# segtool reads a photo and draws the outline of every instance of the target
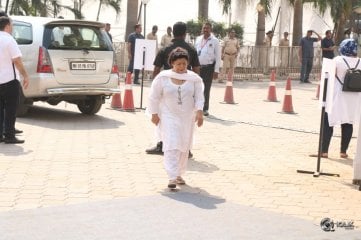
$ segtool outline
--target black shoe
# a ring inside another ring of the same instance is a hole
[[[19,134],[23,133],[23,131],[15,128],[15,134]]]
[[[20,140],[15,137],[11,138],[4,138],[3,141],[7,144],[21,144],[25,142],[24,140]]]
[[[176,182],[177,184],[176,180],[169,180],[168,187],[170,189],[175,189],[176,187]]]
[[[193,155],[190,150],[188,156],[189,160],[191,158],[193,158]]]
[[[164,154],[162,150],[162,142],[158,142],[156,146],[148,149],[146,149],[146,153],[149,154],[153,154],[162,155]]]
[[[4,139],[3,136],[0,136],[0,143],[3,142]]]
[[[307,80],[308,81],[304,81],[304,83],[313,83],[311,81]]]
[[[204,116],[209,116],[209,114],[208,110],[204,110],[203,113]]]

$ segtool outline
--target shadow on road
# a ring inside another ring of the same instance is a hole
[[[18,122],[34,126],[39,126],[52,129],[68,130],[75,129],[75,125],[77,130],[96,129],[114,129],[125,124],[125,123],[112,119],[99,115],[87,115],[77,112],[53,108],[50,108],[38,106],[31,106],[28,113],[25,118],[17,118],[17,122]]]
[[[196,188],[186,185],[182,186],[181,186],[180,190],[176,192],[169,192],[169,190],[165,190],[161,194],[166,197],[170,198],[174,200],[189,204],[191,204],[199,208],[206,209],[216,209],[218,204],[223,204],[226,200],[217,196],[210,195],[209,193],[199,188]]]
[[[0,143],[0,155],[9,156],[15,156],[26,155],[31,153],[34,151],[30,150],[24,151],[24,148],[20,145],[10,144]]]
[[[220,170],[219,169],[217,166],[208,162],[202,161],[195,161],[195,159],[189,159],[188,164],[187,172],[188,171],[194,171],[210,173],[216,171]]]

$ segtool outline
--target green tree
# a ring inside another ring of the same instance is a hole
[[[330,8],[331,16],[333,20],[334,25],[335,41],[336,45],[339,45],[344,38],[344,32],[346,27],[352,27],[353,24],[352,23],[355,18],[355,14],[353,12],[354,7],[361,6],[361,0],[320,0],[313,2],[323,15],[327,8]]]
[[[43,0],[15,0],[11,2],[10,9],[9,13],[13,15],[23,15],[34,16],[49,17],[51,16],[56,17],[59,12],[63,9],[66,9],[70,11],[74,14],[76,18],[82,18],[81,14],[78,9],[75,9],[71,7],[64,5],[59,4],[56,0],[52,1]]]
[[[198,0],[198,19],[208,19],[209,4],[209,0]]]
[[[218,22],[216,22],[212,20],[205,20],[199,19],[198,21],[190,20],[186,22],[187,27],[187,31],[193,41],[197,36],[201,35],[202,26],[205,21],[209,21],[212,25],[212,29],[213,33],[217,38],[221,39],[225,37],[230,29],[234,29],[236,33],[236,37],[242,42],[243,38],[243,34],[244,32],[243,28],[240,24],[236,23],[234,23],[228,28],[226,28],[224,23]]]
[[[270,14],[271,5],[273,0],[260,0],[257,5],[257,13],[258,11],[257,20],[256,43],[256,47],[257,46],[263,45],[263,42],[265,34],[265,28],[266,16]],[[219,2],[223,5],[222,10],[223,14],[228,14],[229,11],[232,3],[232,0],[219,0]],[[249,0],[245,0],[248,1],[246,2],[250,4],[254,1]],[[235,0],[238,1],[244,1],[242,0]]]
[[[127,3],[127,13],[126,26],[125,41],[127,41],[128,35],[134,31],[134,24],[135,26],[138,22],[137,16],[138,14],[138,1],[130,0],[128,0]]]
[[[303,23],[302,25],[303,19],[303,1],[301,0],[290,0],[290,2],[293,6],[294,10],[293,21],[293,29],[292,42],[292,46],[298,46],[299,44],[300,38],[301,40],[303,33],[302,35]]]
[[[121,10],[120,8],[121,0],[99,0],[98,12],[97,13],[96,21],[99,21],[99,17],[102,6],[104,5],[111,8],[116,12],[116,16],[118,17],[118,14],[119,16]],[[129,1],[131,0],[127,0]]]

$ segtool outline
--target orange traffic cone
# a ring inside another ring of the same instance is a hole
[[[131,72],[127,72],[126,77],[124,94],[123,109],[121,110],[128,111],[135,111],[133,97],[132,89],[131,74],[132,74]]]
[[[289,77],[287,80],[285,92],[284,100],[283,104],[282,113],[295,114],[294,110],[293,109],[292,101],[291,86],[291,80]]]
[[[319,79],[319,81],[316,92],[316,98],[315,96],[314,100],[319,100],[320,90],[320,85],[321,77],[322,76],[318,75]]]
[[[278,102],[276,95],[275,78],[275,70],[272,70],[271,74],[271,78],[269,84],[268,96],[266,101],[273,102]]]
[[[234,71],[233,69],[228,71],[227,80],[225,92],[224,101],[223,103],[231,104],[235,104],[233,97],[233,77]]]
[[[319,100],[320,88],[320,84],[318,84],[316,92],[316,95],[315,100]]]
[[[122,107],[121,95],[120,92],[118,93],[116,93],[112,95],[111,106],[111,108],[116,108],[121,109]]]

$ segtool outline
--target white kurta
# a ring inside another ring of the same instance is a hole
[[[361,106],[361,93],[355,92],[346,92],[342,91],[342,86],[335,77],[334,79],[334,83],[329,85],[334,89],[329,89],[328,94],[333,92],[333,96],[331,102],[327,102],[326,111],[328,114],[329,125],[334,126],[339,125],[345,123],[353,124],[359,122],[360,118]],[[348,68],[346,64],[342,58],[346,60],[351,68],[355,67],[359,58],[343,56],[338,56],[334,58],[336,65],[336,74],[342,83]],[[361,60],[357,68],[361,70]]]
[[[150,114],[158,114],[160,118],[159,126],[163,143],[163,151],[176,150],[183,152],[188,152],[191,147],[195,122],[195,111],[203,109],[204,100],[203,91],[203,84],[202,80],[198,75],[191,71],[183,74],[178,74],[170,70],[163,71],[153,80],[150,92],[148,110]],[[171,78],[182,80],[185,80],[184,84],[178,85],[172,82]]]

